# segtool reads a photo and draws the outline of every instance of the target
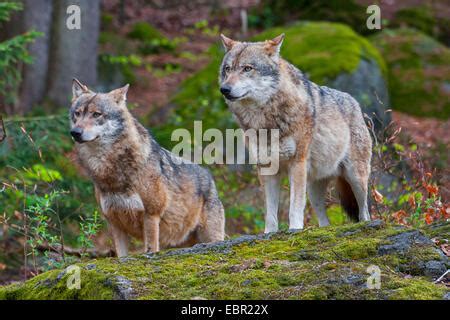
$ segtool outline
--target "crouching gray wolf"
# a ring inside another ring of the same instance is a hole
[[[94,183],[97,200],[112,232],[116,252],[119,257],[126,256],[128,251],[128,235],[143,239],[145,251],[157,252],[161,248],[191,245],[197,242],[212,242],[224,239],[224,211],[211,176],[207,170],[177,157],[160,146],[140,123],[131,115],[126,106],[126,95],[129,85],[108,93],[95,93],[74,79],[72,105],[70,110],[71,134],[76,142],[76,148],[81,166],[85,169]]]
[[[290,182],[290,198],[289,221],[290,229],[302,229],[307,191],[311,203],[318,217],[320,227],[330,224],[326,214],[325,199],[328,185],[330,181],[337,178],[337,187],[343,207],[354,220],[370,220],[367,202],[368,180],[370,169],[372,142],[358,103],[348,94],[310,82],[302,72],[280,57],[279,51],[285,34],[271,40],[254,43],[234,41],[222,35],[222,41],[226,51],[221,67],[219,78],[221,92],[242,129],[279,129],[279,149],[280,171],[287,171]],[[266,219],[265,232],[278,231],[278,211],[280,174],[270,175],[261,175],[261,166],[257,167],[266,195]],[[249,145],[250,152],[256,146]]]

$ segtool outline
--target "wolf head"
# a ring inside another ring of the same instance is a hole
[[[71,135],[77,143],[91,143],[95,141],[102,143],[109,143],[113,142],[123,133],[125,118],[128,113],[126,105],[126,96],[129,85],[123,87],[112,91],[108,93],[95,93],[79,82],[78,80],[74,79],[72,89],[73,93],[72,104],[70,110]]]
[[[221,66],[219,80],[221,92],[228,101],[236,101],[246,99],[258,103],[263,103],[269,99],[277,90],[280,76],[278,63],[280,58],[279,54],[281,45],[284,38],[284,34],[273,39],[262,42],[249,43],[236,41],[221,35],[223,45],[226,51]]]

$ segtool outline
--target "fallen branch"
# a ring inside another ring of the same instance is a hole
[[[61,254],[62,251],[64,254],[81,257],[83,256],[87,256],[91,258],[110,257],[114,256],[115,252],[111,249],[100,250],[100,251],[93,248],[87,248],[89,249],[81,248],[75,248],[64,246],[65,247],[59,246],[50,246],[46,244],[41,245],[36,248],[40,251],[50,251]]]

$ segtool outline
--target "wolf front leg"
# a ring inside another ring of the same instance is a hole
[[[280,174],[272,175],[264,175],[260,174],[261,183],[263,184],[265,193],[266,205],[265,228],[265,233],[274,232],[278,231],[278,208],[279,204],[280,184]]]
[[[159,215],[158,215],[144,214],[144,248],[145,252],[157,252],[160,250],[159,243],[160,217]]]
[[[303,229],[304,223],[304,211],[306,203],[306,195],[307,173],[307,168],[305,160],[297,160],[293,161],[289,168],[290,194],[289,224],[289,229],[294,230]]]

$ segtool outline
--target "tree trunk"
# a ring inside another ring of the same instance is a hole
[[[51,50],[49,64],[47,97],[50,101],[59,106],[67,106],[70,100],[71,92],[72,79],[77,78],[84,83],[91,86],[95,86],[97,79],[97,55],[98,39],[100,23],[100,0],[54,0]],[[66,26],[67,19],[72,15],[67,13],[67,8],[72,5],[77,5],[81,10],[81,29],[75,29],[71,30]]]
[[[13,15],[11,20],[6,26],[5,39],[24,33],[32,29],[43,33],[43,36],[37,38],[33,43],[28,46],[28,50],[33,57],[33,64],[22,64],[22,81],[19,89],[17,102],[13,107],[12,113],[17,114],[23,114],[31,110],[34,105],[42,101],[46,90],[46,85],[50,44],[50,29],[52,17],[52,0],[22,0],[24,10]]]

